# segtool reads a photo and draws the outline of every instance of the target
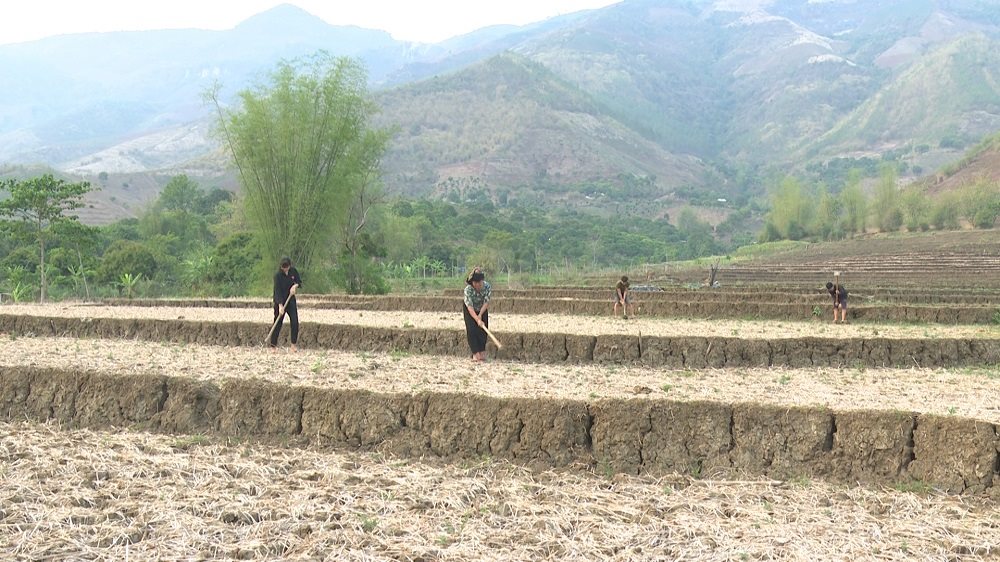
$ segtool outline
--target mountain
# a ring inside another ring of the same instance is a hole
[[[671,153],[605,113],[600,102],[591,95],[559,77],[543,65],[514,53],[499,55],[464,70],[380,93],[376,99],[384,109],[380,121],[400,128],[385,158],[385,182],[392,190],[421,196],[433,192],[443,196],[461,196],[470,188],[514,187],[526,191],[568,192],[588,185],[595,193],[608,188],[609,177],[619,183],[619,175],[658,179],[662,195],[672,187],[699,182],[709,170],[698,158]]]
[[[875,149],[897,148],[907,143],[938,146],[943,142],[973,143],[1000,129],[1000,42],[977,33],[947,43],[917,60],[892,79],[819,138],[811,149],[839,153]]]
[[[293,6],[283,5],[251,18],[229,31],[177,30],[64,35],[32,42],[0,46],[0,75],[5,76],[6,87],[0,90],[0,160],[25,162],[38,161],[61,165],[141,135],[191,123],[209,113],[200,96],[217,81],[225,86],[227,92],[234,92],[273,66],[280,59],[308,55],[319,49],[369,59],[372,76],[381,76],[403,63],[407,46],[391,38],[386,32],[343,26],[332,26]],[[378,65],[380,58],[391,59],[390,63]]]
[[[957,191],[981,181],[985,181],[1000,185],[1000,132],[985,139],[967,153],[961,160],[951,163],[938,172],[926,178],[921,182],[928,192],[933,195],[948,192]]]
[[[813,172],[834,161],[898,160],[913,179],[960,157],[965,149],[1000,128],[1000,11],[993,0],[626,0],[605,8],[571,14],[524,26],[492,26],[433,45],[398,42],[382,31],[331,25],[289,4],[258,15],[227,31],[184,30],[74,35],[0,47],[0,73],[11,86],[0,91],[0,163],[44,163],[88,178],[105,171],[121,184],[147,185],[136,176],[167,177],[180,171],[213,179],[224,173],[226,157],[209,134],[212,118],[200,95],[218,80],[225,100],[267,72],[276,61],[324,50],[361,59],[368,67],[373,94],[383,108],[379,122],[398,131],[384,161],[385,182],[391,191],[419,196],[517,198],[659,216],[684,204],[713,205],[721,199],[745,201],[761,194],[765,177]]]

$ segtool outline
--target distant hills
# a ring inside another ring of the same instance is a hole
[[[331,25],[289,4],[255,16],[228,31],[181,30],[60,36],[29,43],[0,46],[0,75],[11,78],[0,92],[0,164],[45,164],[82,177],[110,176],[106,199],[122,184],[149,185],[137,176],[161,178],[180,172],[212,178],[225,177],[225,157],[208,134],[212,122],[200,94],[217,79],[228,96],[261,76],[279,60],[323,50],[362,59],[369,69],[373,92],[384,109],[378,121],[399,131],[384,162],[386,187],[399,194],[459,198],[482,192],[496,200],[514,198],[573,205],[608,203],[604,208],[656,216],[685,203],[737,199],[760,187],[759,176],[770,171],[797,173],[835,158],[895,158],[905,160],[908,174],[928,175],[1000,127],[1000,8],[989,0],[824,0],[627,0],[603,9],[572,14],[526,26],[493,26],[431,46],[398,41],[382,31]]]

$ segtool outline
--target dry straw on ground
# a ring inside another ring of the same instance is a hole
[[[17,560],[282,559],[315,560],[544,560],[983,560],[996,558],[1000,541],[1000,512],[990,499],[844,487],[803,480],[790,482],[677,477],[659,479],[593,474],[577,471],[536,473],[487,459],[464,466],[434,464],[357,454],[218,443],[207,438],[85,431],[61,431],[48,425],[0,423],[0,558]]]
[[[273,354],[264,349],[112,340],[19,337],[5,340],[0,348],[0,365],[48,367],[122,374],[151,374],[221,381],[234,378],[260,378],[277,383],[403,393],[455,391],[503,397],[526,397],[592,400],[611,398],[710,400],[728,403],[751,402],[782,405],[826,406],[839,411],[858,409],[899,410],[968,417],[1000,424],[1000,368],[919,369],[823,368],[798,369],[772,368],[689,370],[657,369],[631,365],[556,365],[493,361],[478,366],[467,359],[412,355],[404,353],[357,353],[305,349],[293,354],[286,351]]]
[[[499,338],[503,334],[536,333],[559,333],[584,335],[621,334],[649,337],[728,337],[745,339],[820,338],[1000,338],[1000,329],[990,326],[867,324],[835,325],[818,321],[741,320],[720,320],[656,318],[636,317],[625,321],[621,318],[556,315],[547,314],[531,315],[498,314],[492,316],[490,328]],[[247,321],[270,325],[273,319],[269,309],[155,307],[103,306],[66,303],[43,305],[34,304],[6,306],[1,313],[78,318],[125,318],[175,320],[194,322],[226,322]],[[300,321],[304,323],[357,325],[361,326],[440,330],[464,330],[458,304],[454,315],[437,312],[397,312],[315,309],[311,310],[304,306],[299,311]]]

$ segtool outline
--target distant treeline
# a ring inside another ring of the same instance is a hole
[[[729,250],[718,242],[711,227],[688,209],[681,212],[675,228],[668,220],[600,216],[548,206],[511,203],[502,207],[484,198],[469,202],[387,199],[374,207],[360,236],[364,283],[352,286],[345,277],[344,248],[329,248],[322,265],[303,273],[309,291],[387,292],[393,279],[459,276],[469,264],[483,265],[495,274],[549,274],[555,268],[626,267],[643,263],[695,258]],[[90,298],[113,296],[234,296],[267,293],[275,261],[263,255],[239,208],[242,203],[230,192],[215,188],[206,189],[186,176],[176,176],[166,185],[155,202],[139,216],[100,227],[86,226],[71,218],[62,218],[40,233],[28,222],[10,213],[0,224],[0,291],[18,300],[35,300],[39,295],[44,267],[49,299]],[[45,263],[40,260],[40,240],[45,244]]]
[[[853,169],[843,187],[835,189],[823,183],[807,184],[794,177],[786,177],[771,192],[771,208],[760,236],[760,241],[791,240],[837,240],[874,229],[880,232],[940,230],[962,229],[963,221],[977,228],[992,228],[1000,216],[1000,183],[983,177],[959,189],[934,196],[929,193],[927,183],[914,183],[901,189],[898,184],[897,167],[888,163],[882,165],[878,179],[872,190],[862,189],[862,171]]]

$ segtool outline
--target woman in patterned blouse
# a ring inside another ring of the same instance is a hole
[[[463,313],[467,334],[468,341],[472,355],[472,360],[478,362],[484,362],[487,336],[482,327],[488,328],[488,309],[491,293],[490,283],[484,281],[484,274],[476,267],[467,279],[467,285],[464,290],[464,300]]]

